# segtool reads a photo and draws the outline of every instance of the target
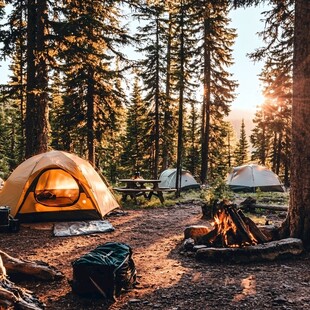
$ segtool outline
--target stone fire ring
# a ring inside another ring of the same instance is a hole
[[[304,250],[302,240],[295,238],[288,238],[269,242],[252,246],[248,246],[236,248],[225,248],[205,247],[197,249],[195,256],[196,260],[222,262],[244,263],[264,261],[272,261],[281,258],[288,258],[294,256],[300,255]]]

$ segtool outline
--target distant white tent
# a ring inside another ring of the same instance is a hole
[[[160,182],[159,187],[163,187],[176,188],[176,175],[177,169],[173,168],[175,169],[168,169],[162,172],[159,178]],[[182,169],[181,178],[181,190],[191,189],[200,188],[200,186],[189,171],[183,170]]]
[[[240,191],[249,192],[255,192],[258,188],[262,191],[284,192],[284,188],[280,181],[278,176],[270,170],[267,167],[255,164],[249,164],[233,168],[232,172],[228,176],[227,183],[232,190],[236,192]]]

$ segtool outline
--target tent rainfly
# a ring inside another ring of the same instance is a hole
[[[108,212],[120,206],[119,205],[105,183],[89,162],[75,155],[66,152],[53,150],[48,152],[33,156],[22,163],[15,169],[6,181],[3,188],[0,193],[0,205],[10,207],[10,213],[13,218],[17,218],[22,222],[55,221],[66,220],[79,220],[102,219]]]
[[[227,179],[227,183],[232,190],[236,192],[241,192],[239,191],[248,192],[255,192],[258,188],[262,191],[269,192],[285,192],[284,187],[281,183],[278,176],[273,172],[266,167],[261,165],[253,164],[245,165],[233,168],[232,172],[228,175]]]
[[[161,180],[160,184],[159,182],[159,187],[163,187],[176,188],[176,175],[177,169],[173,168],[175,169],[168,169],[163,171],[160,175],[159,180]],[[182,169],[181,178],[181,187],[180,185],[181,190],[191,189],[195,189],[200,188],[200,186],[189,171],[183,170]]]

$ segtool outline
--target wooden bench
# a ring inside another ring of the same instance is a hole
[[[159,187],[158,190],[165,192],[174,192],[177,190],[172,188],[166,187]]]

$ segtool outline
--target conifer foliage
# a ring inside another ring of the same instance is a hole
[[[74,152],[87,159],[101,170],[113,182],[119,177],[127,177],[138,169],[146,177],[157,178],[162,170],[177,167],[178,175],[182,169],[189,169],[203,183],[210,183],[218,177],[224,177],[229,167],[249,160],[247,138],[243,127],[234,153],[232,129],[224,118],[230,113],[230,105],[234,99],[237,83],[229,71],[233,63],[232,50],[236,34],[229,26],[228,14],[232,2],[227,0],[217,1],[202,0],[146,1],[115,1],[22,0],[5,2],[10,4],[10,11],[7,15],[1,6],[0,11],[8,22],[0,27],[1,51],[2,58],[10,56],[12,73],[8,84],[2,92],[4,117],[0,130],[7,136],[14,135],[2,148],[1,164],[4,171],[10,171],[24,158],[53,148]],[[266,13],[270,33],[281,33],[281,39],[265,34],[268,46],[253,53],[252,59],[266,59],[266,66],[261,76],[268,101],[256,116],[257,126],[250,137],[254,147],[253,158],[270,165],[277,172],[282,173],[288,178],[290,144],[289,119],[291,99],[292,30],[291,1],[275,1],[274,9]],[[134,61],[127,60],[133,48],[136,55]],[[238,6],[248,1],[233,1]],[[277,29],[277,19],[283,22]]]
[[[249,146],[246,133],[244,119],[242,119],[242,123],[241,124],[239,140],[238,141],[234,152],[235,162],[235,166],[239,166],[244,164],[248,162],[249,158]]]
[[[294,14],[293,5],[293,1],[288,0],[274,2],[270,9],[264,13],[266,24],[265,30],[261,34],[268,48],[262,47],[250,55],[255,60],[265,60],[265,65],[260,76],[264,88],[263,93],[265,98],[265,102],[257,112],[254,121],[255,127],[251,136],[251,142],[254,148],[252,155],[252,159],[260,163],[268,166],[276,173],[282,177],[285,185],[289,186],[289,175],[291,156],[291,125],[292,91],[293,49]]]

